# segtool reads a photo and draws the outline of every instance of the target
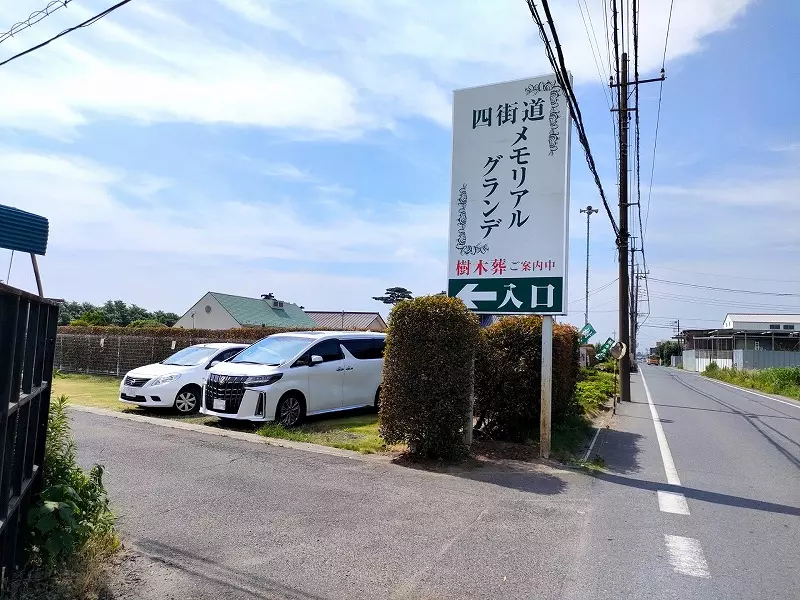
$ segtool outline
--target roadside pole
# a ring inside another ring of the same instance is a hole
[[[551,409],[552,387],[552,369],[553,363],[552,359],[553,341],[553,315],[543,315],[542,322],[541,388],[540,429],[540,457],[545,459],[549,458],[551,446]]]
[[[474,401],[475,365],[475,358],[474,354],[471,363],[469,393],[469,402],[468,409],[465,415],[464,444],[468,446],[471,446],[473,440],[474,418]]]

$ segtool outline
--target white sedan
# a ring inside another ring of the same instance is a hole
[[[233,357],[246,348],[247,344],[217,343],[209,343],[191,346],[177,352],[163,361],[137,368],[127,373],[120,385],[120,401],[127,404],[145,407],[175,408],[180,414],[191,414],[199,411],[202,395],[202,388],[209,368]]]

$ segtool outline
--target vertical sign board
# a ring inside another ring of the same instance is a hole
[[[566,314],[569,188],[570,121],[566,98],[554,75],[461,90],[454,92],[452,177],[448,271],[448,295],[462,299],[468,308],[479,314]]]

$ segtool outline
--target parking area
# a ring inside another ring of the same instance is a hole
[[[147,409],[128,405],[119,401],[120,378],[78,374],[59,374],[54,378],[53,391],[56,396],[66,395],[73,404],[132,414],[137,414],[230,429],[250,431],[269,437],[312,443],[365,453],[399,452],[405,449],[401,446],[387,446],[379,436],[379,417],[373,410],[364,409],[340,413],[335,417],[310,417],[300,426],[288,429],[272,423],[262,424],[222,420],[216,417],[199,414],[189,415],[180,415],[173,409]]]

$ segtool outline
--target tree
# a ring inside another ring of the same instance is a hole
[[[391,287],[386,289],[385,296],[373,297],[373,299],[386,304],[390,304],[394,305],[403,300],[413,299],[412,293],[407,289],[403,287]]]
[[[105,320],[104,325],[128,326],[135,321],[153,321],[168,326],[173,326],[180,317],[176,313],[160,311],[161,310],[151,312],[146,309],[134,304],[129,305],[121,300],[109,300],[101,306],[97,306],[91,303],[68,301],[62,304],[59,311],[59,325],[70,325],[77,320],[84,324],[83,314],[91,312],[101,314]]]
[[[77,320],[81,322],[81,324],[85,323],[91,326],[105,326],[109,324],[107,319],[103,312],[96,310],[91,310],[82,314]],[[70,323],[76,322],[74,321]]]
[[[680,343],[676,341],[661,341],[657,342],[655,350],[662,364],[669,364],[671,356],[678,356],[682,355]]]
[[[172,326],[178,321],[180,317],[178,314],[170,312],[165,312],[158,310],[153,312],[149,318],[151,318],[162,323],[167,326]]]

